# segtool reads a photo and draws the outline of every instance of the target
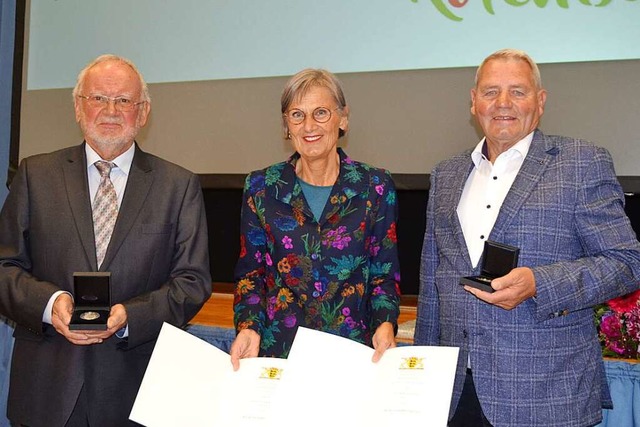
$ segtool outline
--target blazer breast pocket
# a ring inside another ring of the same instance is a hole
[[[144,234],[170,234],[174,227],[174,223],[148,223],[146,224],[142,224],[141,232]]]

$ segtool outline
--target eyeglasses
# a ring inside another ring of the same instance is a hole
[[[326,107],[318,107],[312,111],[312,116],[315,121],[319,123],[324,123],[329,121],[332,114],[332,110]],[[299,109],[292,109],[282,115],[291,123],[295,125],[300,124],[304,121],[306,117],[306,113]],[[339,107],[333,110],[334,111],[342,109]]]
[[[102,95],[92,95],[88,96],[82,95],[77,95],[78,97],[86,100],[89,106],[93,108],[100,109],[104,108],[108,106],[109,102],[113,101],[115,109],[119,111],[125,112],[132,111],[135,107],[147,101],[135,102],[128,98],[124,97],[118,97],[112,98]]]

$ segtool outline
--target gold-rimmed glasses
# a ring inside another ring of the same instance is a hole
[[[325,123],[329,121],[332,115],[332,110],[326,107],[318,107],[312,111],[312,115],[313,119],[319,123]],[[306,117],[306,113],[299,109],[292,109],[282,115],[288,120],[290,124],[296,125],[300,124],[304,121]],[[333,110],[334,111],[339,110],[342,108],[338,107]]]

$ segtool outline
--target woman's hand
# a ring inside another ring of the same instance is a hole
[[[259,347],[261,338],[259,334],[253,330],[249,329],[245,329],[239,332],[231,346],[230,353],[232,366],[234,371],[239,370],[239,360],[242,358],[257,357],[259,353]]]
[[[393,323],[389,322],[385,322],[380,324],[376,330],[372,339],[373,346],[375,351],[371,360],[375,363],[379,361],[385,351],[389,348],[396,347],[396,344]]]

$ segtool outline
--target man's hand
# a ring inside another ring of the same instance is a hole
[[[491,285],[495,292],[491,293],[485,292],[469,286],[464,286],[464,289],[483,301],[497,306],[506,310],[510,310],[516,307],[524,301],[536,294],[536,287],[534,274],[530,268],[526,267],[513,268],[507,275],[492,280]]]
[[[52,324],[56,331],[65,337],[70,342],[77,345],[89,345],[99,343],[103,340],[83,331],[70,331],[69,326],[74,306],[71,296],[67,293],[63,293],[58,296],[54,302],[52,310]]]
[[[107,323],[107,331],[102,331],[103,334],[109,334],[103,338],[107,338],[126,326],[128,319],[125,307],[121,304],[114,304],[111,308],[109,317]]]
[[[88,336],[99,339],[98,344],[109,338],[127,325],[127,314],[125,308],[122,304],[116,304],[111,307],[109,318],[107,320],[107,330],[98,330],[84,331]]]
[[[258,357],[261,337],[258,333],[250,329],[245,329],[240,331],[231,346],[230,353],[232,366],[234,371],[239,370],[239,360],[243,358],[254,357]]]
[[[56,299],[53,305],[52,312],[52,324],[58,333],[64,336],[70,342],[76,345],[89,345],[101,343],[127,324],[127,316],[125,308],[122,304],[116,304],[111,309],[110,315],[107,321],[107,330],[100,331],[92,330],[70,330],[69,325],[73,311],[74,306],[70,295],[66,293],[61,293]]]
[[[389,348],[397,347],[396,346],[393,323],[389,322],[384,322],[379,325],[374,334],[372,340],[373,346],[375,350],[372,358],[372,362],[376,363],[380,360],[384,352]]]

